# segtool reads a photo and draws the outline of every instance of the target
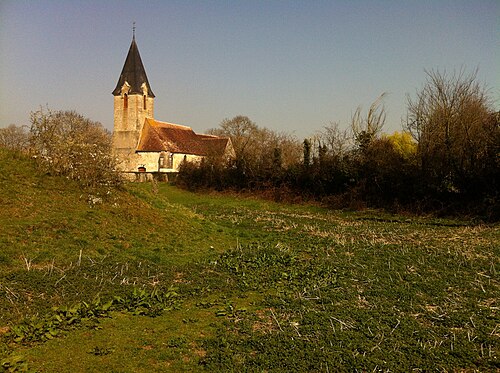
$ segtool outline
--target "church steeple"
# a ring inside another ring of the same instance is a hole
[[[135,39],[135,27],[134,25],[133,37],[125,62],[116,87],[112,93],[115,96],[119,96],[123,94],[122,89],[125,84],[129,86],[127,94],[138,94],[143,95],[145,86],[147,89],[147,95],[150,97],[155,97],[151,89],[139,52]]]
[[[114,97],[114,116],[113,147],[115,153],[122,163],[120,167],[125,171],[132,171],[137,170],[136,157],[135,153],[142,128],[146,118],[154,118],[154,95],[149,84],[147,77],[137,46],[135,39],[135,25],[134,23],[133,37],[121,74],[115,89],[112,93]]]

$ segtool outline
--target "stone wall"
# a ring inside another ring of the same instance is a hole
[[[159,161],[161,153],[159,152],[138,152],[136,154],[137,158],[134,158],[137,163],[136,168],[133,170],[136,171],[139,166],[144,166],[147,172],[154,172],[158,171],[165,172],[178,172],[180,166],[183,161],[194,163],[199,163],[203,157],[194,155],[182,154],[171,154],[172,160],[163,162],[167,167],[160,167]],[[167,153],[163,155],[169,157],[171,156]]]
[[[128,95],[114,96],[114,120],[113,143],[114,154],[118,157],[121,171],[136,171],[139,158],[134,154],[139,140],[140,133],[146,117],[154,118],[154,98],[146,96],[146,109],[144,109],[144,95]]]
[[[176,178],[177,174],[176,172],[123,172],[123,175],[126,180],[134,182],[149,182],[153,181],[162,182],[174,182]]]

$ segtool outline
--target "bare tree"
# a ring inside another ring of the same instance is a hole
[[[407,129],[418,142],[418,153],[422,168],[429,175],[444,181],[448,188],[455,189],[459,184],[463,184],[463,180],[469,178],[488,163],[484,156],[491,153],[491,149],[497,147],[498,135],[499,128],[489,120],[494,111],[486,90],[477,80],[477,69],[468,75],[463,68],[452,74],[436,70],[426,71],[427,80],[423,88],[417,92],[415,98],[407,97],[408,113],[404,124]]]
[[[320,134],[320,140],[327,148],[329,154],[334,157],[340,157],[346,153],[350,146],[351,142],[351,137],[347,129],[341,129],[338,122],[332,122],[327,126],[325,126],[323,131]]]
[[[283,132],[275,134],[275,141],[274,145],[273,145],[275,149],[280,149],[282,162],[282,167],[287,168],[300,162],[302,155],[302,148],[301,144],[297,138],[292,135]]]
[[[234,117],[231,119],[225,118],[220,124],[220,128],[213,129],[209,130],[209,133],[220,136],[225,136],[230,138],[238,158],[244,156],[248,150],[255,142],[254,136],[258,130],[258,126],[252,121],[248,117],[239,115]]]
[[[27,126],[17,126],[12,124],[7,127],[0,129],[0,146],[8,149],[20,151],[27,151],[29,146],[29,134]]]
[[[357,108],[351,119],[351,128],[353,132],[355,140],[359,147],[362,149],[366,148],[370,143],[373,140],[379,135],[385,123],[386,117],[386,112],[383,104],[383,100],[386,95],[384,91],[371,105],[366,116],[367,117],[362,117],[361,111],[361,107]]]
[[[284,133],[278,133],[269,129],[260,127],[247,117],[241,116],[236,116],[231,119],[224,119],[221,123],[219,128],[208,130],[212,134],[230,137],[236,154],[236,162],[239,167],[245,168],[245,171],[253,173],[263,169],[275,169],[279,159],[280,167],[286,167],[297,162],[300,158],[301,146],[296,139],[289,135]]]

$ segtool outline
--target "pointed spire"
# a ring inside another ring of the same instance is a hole
[[[131,86],[127,94],[143,94],[142,84],[146,84],[148,96],[155,97],[151,89],[139,52],[135,39],[135,21],[133,27],[133,37],[125,62],[116,87],[112,93],[115,97],[121,95],[121,90],[126,81]]]

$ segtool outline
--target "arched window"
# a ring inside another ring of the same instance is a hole
[[[143,109],[146,110],[147,98],[147,96],[145,95],[143,95]]]
[[[123,97],[124,101],[124,109],[127,109],[128,107],[128,95],[126,92]]]

